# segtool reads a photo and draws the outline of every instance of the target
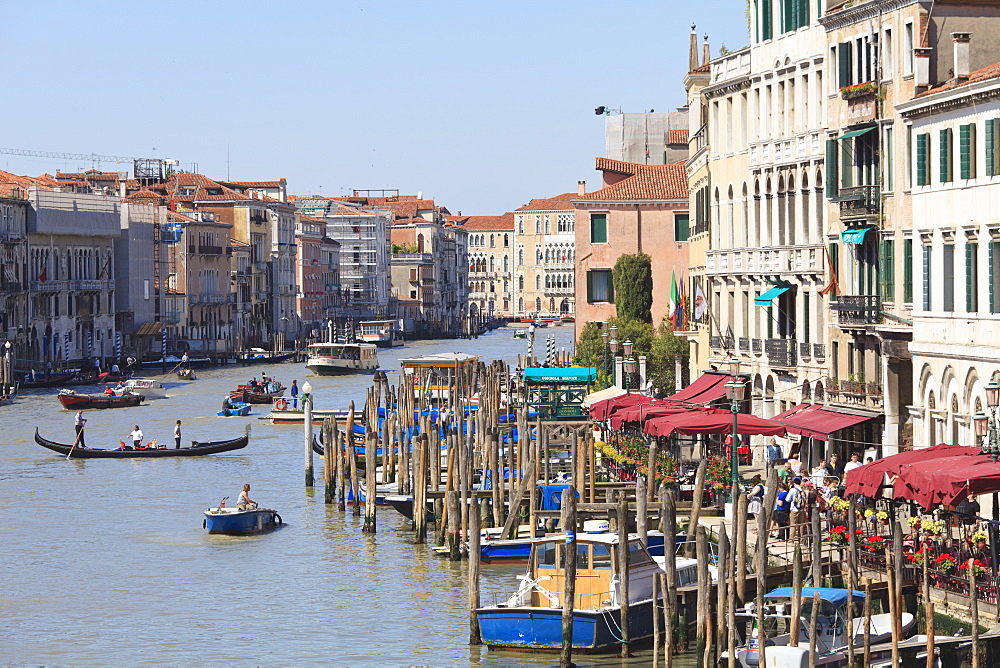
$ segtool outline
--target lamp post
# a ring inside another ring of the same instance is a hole
[[[631,340],[627,340],[622,344],[623,356],[623,366],[625,386],[628,395],[630,392],[630,382],[631,374],[635,372],[637,364],[632,356],[633,344]]]
[[[617,339],[617,326],[612,325],[610,328],[610,334],[611,338],[608,347],[611,354],[609,361],[611,368],[610,374],[612,378],[611,385],[617,385],[616,371],[614,367],[616,358],[621,345]]]
[[[610,338],[607,321],[605,321],[602,326],[602,331],[600,335],[602,343],[602,352],[603,370],[606,381],[610,376],[610,372],[608,368],[608,353],[609,351],[608,346]]]
[[[734,357],[729,364],[729,371],[731,379],[726,385],[727,397],[730,401],[730,406],[732,414],[732,426],[730,454],[731,458],[731,478],[730,503],[735,503],[739,476],[738,471],[738,418],[740,403],[744,399],[745,384],[739,382],[740,361]]]
[[[302,385],[301,397],[303,409],[304,426],[305,462],[305,487],[313,487],[314,483],[312,439],[312,386],[307,380]]]
[[[993,462],[996,463],[1000,457],[1000,427],[997,423],[997,409],[1000,404],[1000,383],[992,381],[985,386],[989,416],[981,411],[976,414],[973,419],[976,434],[982,444],[983,453],[991,456]],[[998,493],[992,494],[994,520],[1000,519],[1000,503],[998,503]],[[985,442],[981,441],[985,436]]]

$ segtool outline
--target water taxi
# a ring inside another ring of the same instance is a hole
[[[374,371],[378,368],[377,346],[370,343],[316,343],[308,346],[306,368],[311,372],[317,375],[334,375],[363,372]]]
[[[126,394],[142,394],[147,400],[167,398],[167,394],[163,384],[159,381],[151,379],[132,378],[123,382],[117,387],[113,388],[113,392],[119,396]]]
[[[396,321],[392,320],[378,320],[374,321],[363,321],[359,323],[359,337],[362,342],[375,344],[379,347],[393,347],[403,345],[403,340],[402,333],[398,330]]]

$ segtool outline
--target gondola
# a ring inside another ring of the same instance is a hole
[[[179,379],[192,381],[198,379],[192,368],[178,370],[176,373]]]
[[[29,381],[22,381],[19,385],[21,389],[37,389],[59,387],[68,385],[76,376],[75,371],[74,373],[64,374],[48,378],[37,379],[39,376],[31,375],[25,376],[25,378],[36,378],[37,380]]]
[[[93,409],[102,409],[128,407],[139,406],[145,399],[144,395],[130,393],[121,395],[105,394],[78,394],[69,390],[60,392],[57,396],[64,408],[72,410]]]
[[[254,356],[245,356],[237,359],[238,363],[250,365],[253,364],[265,364],[280,363],[292,360],[298,354],[295,350],[291,352],[273,355],[269,355],[264,353],[255,353]]]
[[[193,441],[191,446],[179,448],[166,447],[162,448],[132,449],[100,449],[88,448],[53,442],[41,437],[36,427],[35,438],[36,443],[61,455],[69,455],[72,449],[72,458],[145,458],[168,457],[185,457],[215,454],[245,448],[248,442],[251,427],[247,426],[245,434],[235,439],[223,441],[201,442]]]

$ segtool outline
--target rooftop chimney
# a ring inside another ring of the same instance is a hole
[[[696,30],[696,26],[692,24],[690,37],[689,56],[689,71],[692,71],[698,67],[698,42]]]
[[[930,57],[932,49],[925,47],[914,47],[915,73],[914,85],[917,87],[927,87],[930,83],[929,79],[930,75]]]
[[[586,181],[581,179],[578,183],[578,189],[577,194],[580,196],[586,194]]]
[[[710,52],[710,46],[708,40],[708,36],[706,33],[703,38],[703,43],[702,47],[703,53],[703,60],[702,65],[708,65],[711,59]]]
[[[964,81],[968,80],[970,72],[970,41],[971,33],[963,32],[952,32],[954,55],[954,78],[959,81]]]

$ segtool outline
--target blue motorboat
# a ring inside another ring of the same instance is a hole
[[[619,540],[615,534],[579,534],[574,537],[561,533],[534,540],[527,573],[519,577],[520,585],[512,595],[476,610],[483,642],[490,648],[514,648],[526,650],[558,651],[562,644],[562,612],[565,577],[563,552],[568,542],[575,542],[578,584],[574,602],[572,644],[575,651],[606,651],[620,646],[621,632],[620,575],[618,571]],[[630,643],[653,635],[653,576],[663,573],[662,558],[654,559],[638,539],[628,540],[629,615]],[[678,573],[697,570],[696,560],[676,558]]]
[[[283,522],[277,511],[271,509],[251,508],[246,509],[219,507],[215,507],[204,511],[203,527],[208,529],[209,533],[216,534],[245,535],[266,532],[280,526]]]
[[[228,417],[239,416],[246,416],[250,413],[252,406],[251,404],[243,402],[229,402],[227,406],[217,413],[218,416]]]

